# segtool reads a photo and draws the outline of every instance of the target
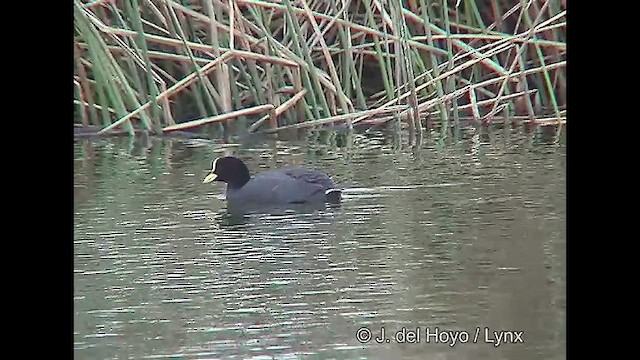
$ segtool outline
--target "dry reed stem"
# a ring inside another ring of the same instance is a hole
[[[308,6],[305,0],[300,1],[304,7],[305,13],[321,45],[321,49],[327,66],[329,70],[329,74],[334,84],[340,84],[340,83],[333,60],[327,49],[327,46],[322,35],[322,33],[317,24],[311,10]],[[343,111],[353,111],[353,106],[344,93],[342,87],[336,87],[338,100]]]
[[[352,119],[359,116],[364,118],[384,114],[390,112],[401,111],[409,108],[405,105],[396,105],[396,106],[380,109],[381,108],[360,111],[351,113],[334,116],[322,119],[284,126],[273,129],[264,130],[265,133],[272,133],[286,129],[301,128],[309,127],[342,121],[346,121],[346,119]]]
[[[470,101],[470,105],[472,110],[472,112],[474,119],[479,119],[480,117],[478,106],[476,99],[475,92],[475,88],[473,88],[469,87],[469,93],[468,91]]]
[[[219,64],[225,62],[234,55],[233,52],[227,52],[220,57],[212,61],[200,69],[200,71],[192,73],[181,80],[156,97],[154,101],[158,101],[175,93],[188,86],[197,80],[199,76],[205,76]],[[135,115],[150,107],[153,102],[153,100],[146,103],[110,125],[101,130],[100,133],[106,132],[124,123]]]
[[[478,112],[478,119],[479,116],[478,108],[482,106],[486,106],[490,105],[496,101],[496,97],[479,101],[476,100],[474,95],[474,101],[470,104],[463,105],[459,105],[459,110],[464,110],[470,108],[475,112]],[[501,100],[507,100],[519,97],[536,93],[539,90],[534,89],[532,90],[522,91],[513,93],[508,95],[502,96]],[[477,90],[474,88],[469,88],[469,90]],[[475,111],[473,110],[475,106]],[[476,115],[474,112],[474,116]]]
[[[510,116],[507,118],[499,116],[495,116],[492,122],[494,124],[503,124],[506,122],[517,122],[523,124],[534,124],[538,126],[551,126],[566,125],[566,116],[562,116],[559,123],[557,117],[547,117],[532,119],[527,116]],[[382,125],[395,118],[392,116],[385,116],[374,119],[364,120],[361,123],[369,126]],[[479,122],[472,116],[460,116],[459,119],[460,123],[465,123],[478,124]],[[427,119],[427,114],[421,114],[420,118],[423,120]],[[450,123],[449,126],[455,126],[455,123]]]
[[[80,114],[81,112],[81,119],[83,126],[89,126],[89,122],[87,112],[87,106],[83,104],[85,103],[84,96],[82,89],[82,87],[79,81],[74,80],[74,86],[75,84],[78,90],[78,95],[81,101],[80,103],[81,107]]]
[[[250,115],[267,111],[271,111],[275,106],[268,104],[266,105],[260,105],[253,107],[234,111],[219,115],[209,117],[201,119],[189,121],[174,125],[165,127],[162,129],[164,133],[165,132],[181,130],[198,127],[203,125],[221,122],[240,117]]]
[[[301,121],[312,108],[312,117],[320,117],[323,110],[330,113],[354,111],[352,87],[363,86],[357,62],[362,62],[365,54],[380,56],[380,61],[388,66],[394,58],[396,66],[415,67],[422,73],[407,81],[408,74],[401,71],[396,74],[394,94],[387,93],[386,102],[370,111],[379,112],[406,99],[419,110],[417,116],[434,106],[466,94],[470,104],[456,106],[455,111],[471,108],[474,118],[480,117],[480,106],[493,106],[485,118],[490,120],[505,105],[504,101],[536,92],[520,85],[514,94],[508,94],[506,84],[527,82],[526,76],[535,74],[537,82],[544,73],[550,96],[555,98],[554,89],[564,83],[549,82],[550,71],[566,66],[564,61],[554,62],[566,49],[566,43],[534,37],[539,34],[565,26],[566,10],[555,14],[547,10],[550,0],[545,1],[533,22],[527,19],[528,30],[513,35],[493,30],[500,20],[482,29],[446,21],[446,30],[433,23],[424,19],[415,0],[396,6],[387,1],[367,0],[379,18],[366,26],[355,23],[347,7],[352,4],[346,0],[331,4],[307,0],[295,1],[295,5],[277,1],[250,0],[206,1],[202,7],[191,9],[177,1],[162,1],[142,0],[148,19],[139,18],[147,28],[164,36],[113,27],[105,14],[112,10],[121,19],[127,12],[101,0],[79,5],[89,21],[110,44],[105,44],[108,54],[132,60],[139,69],[149,72],[162,91],[154,100],[161,101],[166,121],[173,123],[168,97],[181,91],[200,77],[216,100],[215,111],[220,107],[225,112],[233,109],[232,100],[248,94],[247,101],[258,103],[270,102],[271,111],[248,129],[254,132],[268,118],[275,124],[276,118],[294,106]],[[422,61],[428,62],[417,50],[447,56],[448,51],[424,44],[426,36],[404,35],[404,28],[413,24],[420,25],[432,32],[431,41],[445,40],[459,52],[447,60],[435,62],[443,71],[429,76]],[[284,19],[287,5],[305,43],[300,45],[309,50],[313,62],[292,52],[285,41],[291,41],[290,33],[284,30],[285,40],[278,40],[278,33],[283,27],[275,22]],[[83,124],[87,121],[87,109],[93,122],[93,112],[103,107],[92,103],[90,87],[96,82],[81,74],[83,67],[91,68],[92,64],[83,58],[79,58],[77,67],[79,76],[78,86]],[[166,71],[150,59],[167,61],[183,65],[185,70],[204,64],[204,68],[178,81],[169,66]],[[444,82],[468,83],[461,88],[437,99],[431,99],[433,86]],[[309,89],[312,98],[327,101],[329,108],[316,112],[323,102],[307,104],[309,93],[301,87],[311,73],[320,86]],[[106,132],[148,109],[151,105],[147,102],[100,131]],[[333,116],[308,122],[309,126],[344,120],[355,123],[363,121],[362,111],[335,121]],[[516,4],[503,14],[497,13],[503,20],[520,10],[519,24],[531,1]],[[272,94],[274,87],[286,86],[293,85],[295,95],[281,104],[280,94]],[[134,43],[127,42],[141,36],[149,43],[162,46],[165,51],[153,50],[143,51]],[[225,59],[215,70],[215,86],[204,77],[204,69],[221,58]],[[376,41],[341,49],[345,34],[349,44],[368,35]],[[521,56],[529,46],[537,47],[538,56],[526,61]],[[178,14],[178,29],[174,29],[168,16],[174,9]],[[134,104],[142,96],[141,88],[130,89],[136,99],[127,99]],[[229,49],[221,47],[217,39],[222,39],[229,35]],[[230,59],[241,59],[249,64],[248,68],[235,62],[227,64]],[[455,8],[451,8],[451,20],[461,21]],[[272,132],[291,127],[303,127],[307,125],[297,124],[268,130]],[[253,61],[284,66],[275,70],[265,64],[256,65]],[[370,107],[372,103],[359,97],[358,105]],[[202,124],[219,122],[216,117],[208,118],[203,115],[200,121],[213,119]],[[214,7],[222,12],[225,16],[217,20],[214,14]],[[471,33],[449,33],[449,26]],[[509,69],[505,69],[502,63],[505,55],[510,59]],[[240,11],[239,5],[250,9],[251,16]],[[478,95],[489,95],[490,99],[478,101]],[[536,68],[517,72],[516,66],[523,70],[525,65]],[[249,76],[234,78],[250,69]],[[87,48],[89,44],[77,44],[75,48]],[[197,50],[202,55],[195,58],[191,52]],[[488,43],[478,47],[472,46],[479,41]],[[470,67],[475,72],[466,80]],[[494,95],[496,83],[500,83],[499,90]],[[207,32],[212,41],[203,40]],[[190,121],[188,127],[200,126]],[[385,6],[391,6],[391,12],[387,13]],[[514,46],[518,50],[512,60]],[[165,82],[174,83],[168,89]],[[419,96],[423,104],[416,104]],[[181,55],[185,50],[190,56]]]
[[[313,17],[328,21],[335,19],[334,24],[338,24],[343,26],[352,28],[353,29],[369,35],[383,38],[387,38],[391,40],[398,40],[397,36],[386,34],[380,31],[369,28],[365,26],[348,22],[348,21],[327,15],[313,12]],[[287,9],[282,5],[264,2],[259,0],[238,0],[238,3],[249,3],[260,7],[283,10]],[[437,48],[433,48],[416,41],[410,40],[409,44],[414,47],[422,50],[435,52],[446,56],[446,52]],[[304,15],[304,9],[297,8],[292,6],[293,12],[299,15]]]
[[[295,105],[299,100],[303,98],[307,91],[306,89],[302,89],[301,91],[297,93],[291,98],[286,101],[282,104],[275,108],[274,113],[275,117],[279,116],[291,107]],[[254,132],[270,117],[266,116],[257,121],[248,128],[248,132]]]
[[[80,84],[81,93],[80,94],[84,97],[80,100],[86,100],[88,104],[89,114],[91,121],[91,123],[96,124],[98,123],[99,119],[96,109],[93,105],[95,104],[93,93],[89,84],[90,82],[87,77],[86,70],[83,62],[78,60],[82,59],[80,55],[80,51],[77,42],[74,41],[74,54],[78,59],[77,63],[78,73]]]
[[[102,110],[103,108],[104,107],[98,104],[89,104],[88,102],[84,101],[74,100],[73,103],[78,105],[90,107],[93,107],[98,110]],[[116,114],[116,110],[114,108],[108,107],[106,109],[109,113]],[[140,118],[137,114],[132,117],[136,119],[140,119]]]
[[[509,75],[502,83],[496,98],[496,102],[492,110],[487,114],[483,120],[484,123],[489,123],[494,115],[500,111],[498,108],[498,103],[506,87],[507,81],[513,76]],[[538,23],[541,19],[545,9],[548,7],[550,0],[546,0],[538,14],[536,18],[533,22],[531,27],[527,33],[526,38],[531,38],[534,34],[534,32],[538,25]],[[521,56],[526,48],[525,46],[520,46],[509,68],[509,74],[512,74],[519,60],[521,60]],[[543,71],[546,71],[546,66],[542,66]]]
[[[479,88],[496,83],[504,80],[508,77],[524,76],[536,73],[542,71],[542,67],[536,67],[538,68],[529,69],[524,71],[514,72],[510,75],[506,75],[484,81],[466,86],[462,90],[467,90],[471,87],[472,88]],[[380,106],[383,107],[392,105],[398,101],[407,97],[410,95],[410,92],[405,92],[397,98],[387,102]],[[562,61],[557,63],[548,65],[546,67],[547,70],[550,70],[566,66],[566,61]],[[423,89],[425,84],[417,87],[416,91]],[[421,110],[423,110],[422,106],[426,105],[421,103]],[[362,120],[356,119],[354,123]],[[477,62],[477,59],[470,61]]]
[[[463,63],[446,72],[441,73],[440,75],[416,87],[415,91],[421,91],[434,84],[438,81],[446,79],[446,78],[472,66],[473,65],[482,61],[482,59],[476,58]],[[383,104],[382,107],[394,104],[406,98],[411,95],[411,91],[408,91],[393,99]],[[509,49],[513,44],[506,44],[505,48],[493,49],[492,54],[504,51]],[[510,77],[508,75],[504,75],[499,77],[499,79],[506,78]],[[491,56],[486,54],[485,56]],[[353,122],[360,121],[357,120]]]
[[[170,6],[178,10],[187,15],[190,15],[193,19],[201,22],[207,24],[212,20],[207,16],[190,9],[181,4],[174,1],[167,1]],[[233,29],[233,36],[245,39],[249,41],[253,45],[258,45],[260,42],[260,40],[254,37],[242,32],[237,29]],[[215,25],[219,28],[228,33],[231,33],[231,27],[216,21]],[[226,8],[227,12],[230,11]]]
[[[446,38],[452,39],[452,46],[456,47],[459,51],[464,51],[474,58],[482,60],[479,62],[486,66],[491,70],[495,71],[502,75],[506,75],[506,70],[500,65],[496,63],[492,60],[485,57],[482,54],[478,53],[476,49],[465,43],[459,40],[451,38],[451,36],[447,36],[446,32],[433,24],[429,23],[428,26],[430,27],[431,31]],[[403,14],[409,19],[415,21],[420,24],[424,26],[424,20],[419,16],[413,13],[406,9],[404,9]]]

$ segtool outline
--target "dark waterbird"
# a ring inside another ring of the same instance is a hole
[[[204,178],[203,183],[209,183],[213,181],[219,181],[227,183],[226,197],[229,205],[251,205],[264,206],[296,204],[340,204],[342,193],[327,174],[315,170],[294,166],[289,166],[256,174],[252,179],[248,168],[243,161],[235,157],[229,156],[218,158],[213,161],[211,173]]]

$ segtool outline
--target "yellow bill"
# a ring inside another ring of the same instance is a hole
[[[203,183],[209,183],[213,181],[217,178],[217,174],[213,173],[211,173],[204,178]]]

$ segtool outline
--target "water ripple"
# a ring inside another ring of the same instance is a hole
[[[132,156],[117,145],[98,145],[99,157],[84,156],[75,164],[74,191],[83,192],[74,209],[74,356],[78,358],[224,358],[234,359],[371,358],[514,358],[525,359],[562,357],[564,344],[564,264],[565,172],[563,149],[536,151],[523,148],[503,149],[495,144],[481,143],[441,148],[426,146],[423,156],[395,151],[385,138],[356,135],[353,153],[347,156],[343,149],[320,145],[322,156],[309,158],[308,147],[277,143],[277,160],[271,148],[256,148],[246,152],[253,168],[269,168],[273,162],[306,161],[329,171],[345,187],[342,207],[309,212],[257,213],[238,219],[227,216],[222,186],[199,184],[211,161],[211,144],[159,145],[151,157]],[[530,340],[525,344],[493,348],[478,344],[409,347],[396,344],[359,344],[354,335],[363,325],[378,333],[382,325],[391,332],[406,328],[437,326],[470,331],[478,326],[525,331]]]

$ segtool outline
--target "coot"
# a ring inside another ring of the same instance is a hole
[[[269,205],[326,203],[337,204],[341,202],[342,193],[327,174],[303,167],[289,166],[260,173],[251,178],[249,170],[245,163],[238,158],[231,156],[216,158],[212,163],[211,173],[204,178],[203,183],[209,183],[213,181],[221,181],[227,184],[226,198],[229,203],[236,204],[246,204]]]

